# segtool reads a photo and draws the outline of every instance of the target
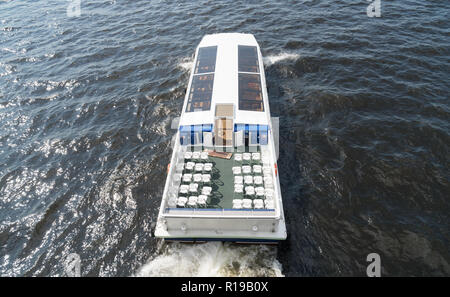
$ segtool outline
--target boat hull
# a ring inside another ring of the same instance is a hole
[[[274,140],[274,133],[278,133],[271,119],[261,51],[253,35],[249,34],[226,33],[205,36],[197,49],[194,63],[176,136],[160,209],[154,235],[168,241],[191,242],[219,241],[245,243],[265,243],[272,244],[287,238],[277,163],[278,154]]]
[[[281,241],[283,240],[267,239],[253,239],[231,238],[169,238],[171,239],[166,238],[165,241],[168,242],[194,243],[216,242],[229,242],[237,244],[271,244],[276,245]]]

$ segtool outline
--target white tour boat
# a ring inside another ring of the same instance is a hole
[[[229,241],[243,243],[275,243],[287,237],[277,164],[277,156],[270,112],[262,57],[258,43],[252,34],[225,33],[204,36],[197,48],[174,145],[154,236],[168,240],[193,242],[212,241]]]

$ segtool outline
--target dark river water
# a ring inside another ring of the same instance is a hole
[[[431,0],[381,1],[381,17],[371,19],[366,12],[369,2],[362,0],[328,1],[323,0],[295,1],[115,1],[81,0],[80,14],[75,10],[66,11],[71,1],[0,1],[0,276],[48,276],[65,275],[65,259],[74,252],[81,258],[81,276],[226,275],[259,276],[365,276],[368,253],[379,253],[381,260],[381,274],[387,276],[450,275],[450,101],[450,1]],[[278,246],[240,246],[218,243],[188,245],[163,243],[152,236],[171,154],[170,140],[176,131],[171,129],[171,120],[180,115],[194,52],[203,35],[218,32],[253,33],[263,52],[272,116],[280,118],[280,157],[278,162],[289,238]]]

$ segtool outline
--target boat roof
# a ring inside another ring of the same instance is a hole
[[[213,123],[218,109],[223,112],[217,115],[224,113],[231,114],[229,105],[233,106],[234,123],[269,125],[270,117],[263,63],[259,46],[253,34],[231,33],[221,33],[204,36],[197,48],[180,120],[180,126]]]

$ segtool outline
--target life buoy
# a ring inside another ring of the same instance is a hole
[[[274,163],[275,175],[276,177],[277,175],[277,165],[278,164]]]
[[[170,165],[172,164],[168,163],[167,168],[167,174],[168,174],[170,170]]]

